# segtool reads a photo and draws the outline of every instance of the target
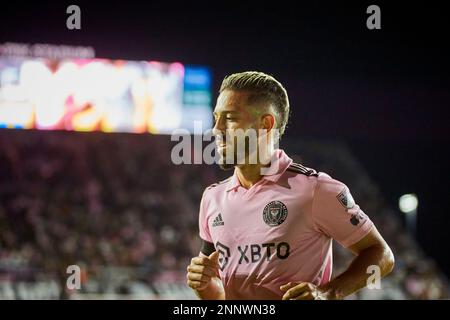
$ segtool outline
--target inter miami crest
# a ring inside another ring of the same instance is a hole
[[[263,218],[265,223],[270,226],[277,226],[284,222],[287,216],[288,212],[287,208],[283,202],[279,201],[273,201],[268,204],[265,207],[263,211]]]

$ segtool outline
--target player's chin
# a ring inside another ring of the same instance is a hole
[[[223,149],[219,151],[220,158],[218,162],[219,167],[223,170],[227,171],[232,169],[235,167],[236,159],[233,159],[231,163],[230,164],[230,159],[227,159],[225,149],[224,151]]]

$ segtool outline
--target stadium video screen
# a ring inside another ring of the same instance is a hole
[[[211,77],[208,69],[203,67],[189,67],[179,63],[170,63],[98,59],[64,59],[58,60],[42,58],[22,58],[0,57],[0,128],[118,132],[167,134],[178,128],[183,128],[193,132],[193,121],[201,121],[205,129],[212,125],[211,110]]]

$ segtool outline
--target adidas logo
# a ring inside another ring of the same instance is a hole
[[[219,213],[214,220],[212,225],[213,227],[220,226],[224,225],[224,222],[222,218],[221,213]]]

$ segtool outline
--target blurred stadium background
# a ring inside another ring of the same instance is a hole
[[[437,239],[439,221],[449,223],[444,208],[440,220],[435,217],[420,220],[421,214],[430,215],[438,210],[419,205],[419,221],[428,244],[427,251],[407,229],[404,218],[392,198],[392,179],[379,179],[383,172],[401,171],[395,164],[414,169],[425,164],[417,160],[420,150],[404,149],[412,156],[392,160],[392,168],[362,159],[382,157],[370,144],[356,148],[349,137],[386,139],[379,142],[378,152],[386,145],[382,158],[397,157],[401,152],[393,139],[419,137],[433,142],[437,133],[442,140],[440,148],[445,148],[446,117],[429,116],[434,108],[446,107],[448,87],[441,81],[446,67],[435,62],[446,56],[436,45],[426,53],[415,49],[414,54],[404,48],[426,34],[396,33],[368,39],[365,30],[356,29],[347,43],[349,29],[364,22],[349,20],[343,24],[331,12],[343,13],[331,7],[325,14],[328,24],[320,24],[310,17],[318,17],[323,7],[308,8],[315,14],[285,12],[278,25],[265,34],[273,40],[267,42],[260,30],[246,17],[263,13],[244,9],[233,25],[228,21],[223,33],[219,22],[228,17],[226,12],[221,15],[181,11],[158,15],[145,28],[143,8],[134,8],[123,30],[120,23],[121,5],[112,5],[107,17],[92,18],[104,14],[103,7],[88,7],[85,28],[77,34],[58,29],[58,10],[65,12],[65,4],[47,5],[24,12],[16,25],[17,8],[4,8],[0,41],[64,43],[69,34],[73,44],[97,43],[101,54],[115,59],[50,59],[45,57],[0,56],[0,299],[196,299],[185,283],[185,269],[193,255],[199,251],[197,212],[203,188],[228,176],[214,165],[175,165],[169,160],[174,143],[168,134],[178,127],[192,132],[194,119],[203,122],[204,128],[212,125],[210,114],[220,80],[225,74],[254,68],[281,75],[281,82],[285,83],[293,106],[301,105],[301,111],[293,110],[294,118],[281,145],[294,159],[347,183],[360,206],[370,215],[396,254],[395,271],[381,282],[383,290],[362,290],[348,299],[450,299],[448,276],[448,249],[444,237]],[[67,265],[81,266],[81,290],[67,290]],[[339,274],[353,258],[337,245],[334,251],[334,275]],[[48,29],[46,33],[32,25],[40,15],[48,15]],[[201,65],[183,65],[181,62],[162,63],[157,61],[140,61],[152,58],[177,62],[184,59]],[[425,181],[426,172],[415,177],[427,189],[435,180]],[[448,187],[440,184],[436,199],[448,195]],[[424,67],[411,71],[408,66],[419,58]],[[129,44],[129,29],[135,37],[149,41]],[[107,30],[102,27],[105,21],[120,21]],[[330,49],[346,43],[340,55]],[[433,155],[434,165],[448,168]],[[203,51],[192,38],[210,47]],[[427,136],[428,120],[435,126]],[[281,9],[262,14],[277,16]],[[402,34],[404,43],[398,44],[397,34]],[[283,42],[290,43],[289,50],[283,51]],[[185,49],[183,57],[178,51],[178,44]],[[161,33],[174,42],[161,40]],[[148,43],[167,44],[156,48]],[[388,26],[393,16],[385,15]],[[188,21],[190,30],[181,32]],[[163,23],[170,16],[170,26]]]
[[[169,135],[157,134],[152,123],[156,123],[167,130],[182,127],[183,117],[190,109],[203,111],[204,119],[210,119],[211,97],[209,73],[194,71],[195,84],[183,85],[184,68],[180,63],[175,66],[180,78],[165,87],[163,77],[148,80],[145,86],[162,96],[159,101],[149,92],[148,114],[133,122],[133,112],[139,110],[141,98],[125,99],[134,93],[135,85],[147,79],[144,74],[124,83],[120,92],[111,72],[108,80],[98,68],[88,74],[92,82],[79,81],[64,83],[65,79],[72,79],[70,72],[63,77],[56,73],[41,77],[41,67],[58,65],[53,61],[24,60],[14,66],[5,63],[0,70],[0,124],[5,128],[0,131],[0,298],[26,299],[31,298],[52,298],[191,299],[196,297],[185,284],[185,268],[199,249],[198,228],[198,205],[205,187],[227,176],[214,165],[174,165],[170,157],[173,144]],[[328,173],[347,184],[362,207],[369,214],[393,249],[397,260],[395,272],[383,282],[382,290],[363,290],[352,298],[389,299],[435,299],[448,298],[449,288],[445,277],[432,259],[426,256],[404,228],[394,211],[384,200],[379,188],[343,142],[330,140],[297,141],[286,139],[281,144],[297,161]],[[81,290],[67,290],[68,265],[79,265],[82,271]],[[335,275],[342,271],[352,258],[340,246],[335,246]],[[152,110],[163,109],[168,113],[178,102],[179,106],[170,117],[152,118]],[[30,63],[39,67],[27,72]],[[77,64],[80,71],[89,63]],[[66,90],[59,95],[58,85]],[[117,66],[106,63],[111,69]],[[103,65],[95,60],[90,63]],[[125,79],[121,70],[120,79]]]

